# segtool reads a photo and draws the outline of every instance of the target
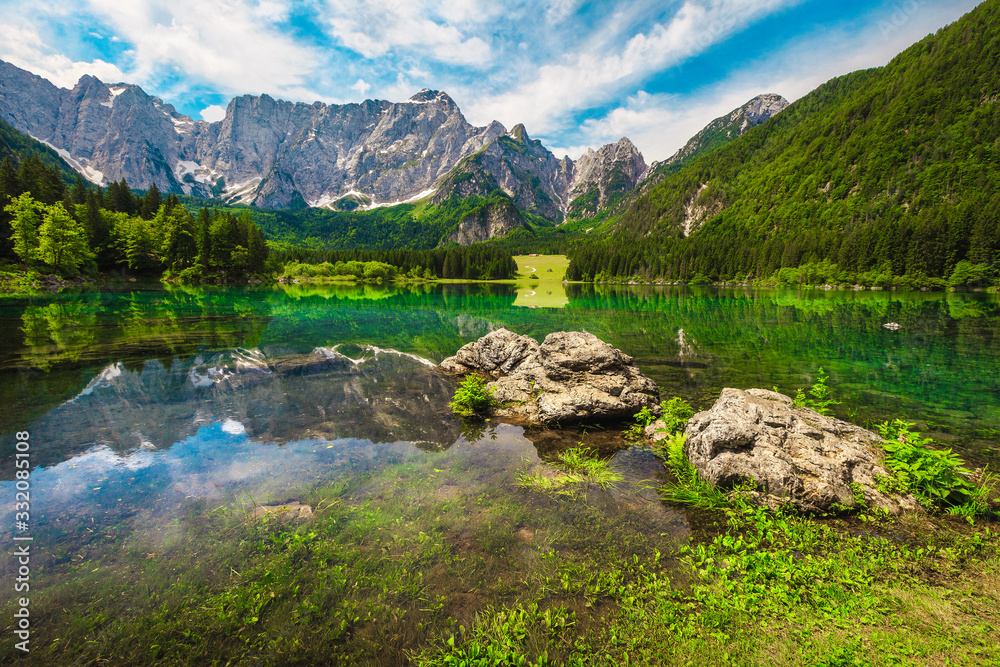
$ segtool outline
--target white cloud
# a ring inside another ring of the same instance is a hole
[[[198,0],[152,0],[124,3],[114,0],[89,0],[91,9],[108,21],[118,35],[134,45],[132,76],[140,83],[154,83],[163,72],[173,68],[180,69],[188,79],[209,84],[224,93],[267,92],[280,95],[305,94],[314,99],[319,96],[308,91],[312,75],[320,60],[320,53],[282,33],[274,23],[287,17],[287,6],[272,2],[255,3],[250,0],[220,0],[213,2]]]
[[[0,59],[45,78],[60,87],[72,88],[83,74],[90,74],[108,82],[116,82],[125,80],[126,76],[117,66],[99,59],[89,62],[74,61],[62,54],[53,52],[42,40],[35,29],[7,24],[0,24]]]
[[[488,44],[479,36],[468,36],[462,28],[480,23],[491,14],[487,7],[471,1],[444,4],[441,9],[435,9],[434,3],[411,0],[372,0],[363,4],[352,0],[328,0],[326,7],[330,15],[328,22],[331,34],[345,46],[369,59],[377,58],[396,50],[416,51],[421,55],[446,63],[469,66],[484,66],[490,62],[491,50]]]
[[[219,105],[210,105],[203,109],[200,114],[203,120],[210,122],[216,122],[225,119],[226,109]]]
[[[350,88],[354,90],[357,90],[361,97],[364,98],[365,94],[372,86],[360,77]]]
[[[535,77],[513,90],[476,100],[467,111],[479,124],[495,118],[506,124],[522,122],[538,133],[552,132],[564,126],[572,111],[597,106],[620,95],[622,90],[652,74],[674,65],[702,51],[758,18],[799,1],[794,0],[687,0],[668,21],[654,24],[646,31],[633,35],[620,50],[610,52],[588,46],[566,56],[562,62],[540,66]],[[620,16],[619,24],[626,23]]]
[[[545,14],[547,23],[552,24],[559,24],[571,14],[576,11],[581,3],[581,0],[553,0],[546,9]]]

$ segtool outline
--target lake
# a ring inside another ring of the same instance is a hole
[[[865,425],[901,416],[976,465],[1000,465],[1000,302],[998,295],[570,285],[563,292],[546,281],[540,291],[505,284],[421,285],[402,287],[294,285],[264,288],[141,287],[111,292],[80,291],[0,300],[0,379],[2,443],[3,540],[13,537],[15,431],[31,434],[32,602],[38,625],[34,639],[65,663],[114,656],[120,664],[157,660],[207,661],[206,641],[226,636],[225,655],[248,656],[308,642],[360,663],[401,664],[447,628],[470,625],[483,606],[511,602],[528,588],[564,577],[566,562],[587,565],[667,551],[707,527],[697,513],[661,503],[654,489],[666,478],[659,460],[641,447],[629,447],[614,423],[570,430],[530,429],[495,423],[464,425],[447,408],[456,384],[432,367],[463,345],[501,326],[540,340],[555,330],[586,330],[626,352],[660,387],[662,398],[681,397],[706,410],[724,386],[776,388],[787,394],[812,385],[821,367],[829,376],[837,416]],[[585,488],[572,497],[551,497],[517,487],[518,475],[547,467],[562,450],[580,444],[607,458],[624,479],[613,489]],[[312,525],[250,520],[255,506],[307,502],[318,517]],[[599,624],[608,610],[585,595],[563,601],[580,625]],[[287,629],[272,618],[299,619]],[[146,619],[143,631],[123,619]],[[14,576],[9,557],[1,571]]]

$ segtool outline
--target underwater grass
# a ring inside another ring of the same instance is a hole
[[[623,479],[622,475],[612,469],[608,461],[597,458],[591,450],[579,442],[579,446],[565,450],[558,455],[557,462],[552,466],[558,472],[554,474],[546,474],[542,471],[519,474],[516,483],[520,487],[545,493],[552,493],[560,495],[573,494],[583,486],[593,485],[605,490],[612,488]]]
[[[670,553],[628,560],[602,572],[562,568],[568,590],[598,590],[616,607],[612,619],[600,632],[567,637],[573,626],[552,631],[537,604],[483,610],[472,628],[465,628],[414,656],[417,665],[721,665],[797,665],[1000,664],[1000,566],[997,534],[988,528],[973,533],[949,522],[916,525],[873,517],[867,534],[859,534],[844,520],[823,521],[750,507],[736,497],[716,537],[695,539]],[[571,642],[575,650],[554,660],[552,650]],[[925,537],[900,539],[899,531],[916,527]],[[548,631],[552,640],[539,644]]]
[[[403,461],[318,486],[302,500],[316,509],[308,523],[283,522],[272,515],[256,521],[249,518],[256,501],[242,497],[216,509],[196,501],[163,531],[170,538],[159,540],[160,531],[95,532],[90,544],[65,562],[44,568],[32,582],[33,658],[38,664],[195,665],[230,664],[322,664],[411,665],[411,654],[463,625],[471,627],[482,610],[539,602],[541,615],[558,605],[546,598],[575,595],[560,576],[561,567],[604,569],[617,560],[647,554],[673,541],[650,531],[635,531],[635,518],[620,517],[581,503],[562,507],[543,495],[527,503],[522,494],[513,493],[510,465],[478,470],[462,457],[435,453],[418,462]],[[605,622],[606,609],[574,600],[568,603],[581,631],[591,632]],[[1,663],[11,656],[9,646],[0,651]],[[471,449],[469,455],[497,456]]]

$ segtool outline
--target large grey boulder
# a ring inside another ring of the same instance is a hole
[[[856,491],[868,506],[896,514],[903,510],[920,510],[913,496],[891,496],[876,489],[876,478],[890,476],[890,472],[883,466],[879,436],[862,428],[818,413],[811,409],[796,407],[789,397],[769,390],[725,388],[711,409],[697,414],[687,424],[685,453],[702,478],[721,488],[729,488],[752,479],[760,490],[751,496],[768,507],[790,505],[807,512],[826,512],[836,504],[848,507],[856,506]]]
[[[456,355],[443,361],[439,367],[444,372],[458,375],[476,372],[495,379],[488,384],[499,405],[494,410],[495,416],[518,419],[532,423],[553,422],[564,424],[586,421],[616,421],[630,418],[645,406],[658,414],[658,390],[655,382],[642,374],[629,356],[591,334],[583,332],[560,332],[549,334],[540,346],[533,338],[518,335],[505,329],[499,329],[460,349]]]

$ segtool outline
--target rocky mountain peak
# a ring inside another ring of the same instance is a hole
[[[641,153],[628,138],[623,137],[615,143],[606,145],[595,151],[589,149],[574,165],[574,176],[569,195],[569,215],[576,217],[583,217],[594,214],[601,208],[616,200],[637,185],[646,174],[648,168]]]
[[[739,108],[730,113],[729,120],[733,123],[739,122],[739,134],[766,121],[786,108],[789,104],[787,100],[781,96],[773,93],[767,93],[755,97]]]
[[[789,104],[787,100],[781,96],[773,93],[766,93],[755,97],[726,115],[715,119],[693,137],[671,157],[663,162],[654,164],[653,168],[673,164],[696,157],[714,149],[740,136],[747,131],[765,122],[786,108]]]
[[[508,135],[517,142],[521,144],[526,144],[531,140],[523,123],[518,123],[509,133]]]
[[[457,105],[451,97],[446,93],[442,91],[433,90],[425,88],[410,97],[407,101],[413,103],[427,104],[428,103],[443,105],[444,106],[457,108]]]

